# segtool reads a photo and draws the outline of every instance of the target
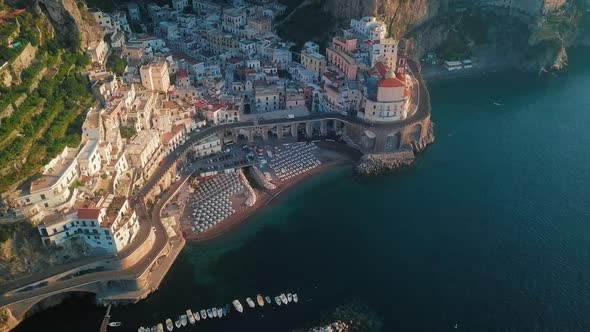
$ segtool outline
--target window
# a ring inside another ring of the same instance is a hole
[[[46,195],[45,194],[41,194],[40,197],[42,200],[46,200]]]
[[[50,206],[48,205],[50,204],[46,203],[44,204],[45,208],[48,208]]]

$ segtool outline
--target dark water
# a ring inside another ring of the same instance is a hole
[[[113,319],[125,322],[121,331],[136,331],[138,324],[149,325],[189,309],[202,309],[260,293],[272,295],[285,290],[298,291],[303,303],[274,309],[267,308],[239,316],[202,321],[195,331],[288,331],[320,319],[322,313],[353,299],[369,305],[382,317],[385,331],[450,331],[457,322],[459,331],[590,331],[590,75],[589,50],[575,52],[569,75],[545,80],[522,74],[504,74],[475,79],[436,83],[431,86],[437,142],[422,155],[415,168],[399,174],[367,179],[352,178],[350,169],[342,169],[315,177],[278,199],[274,204],[229,235],[206,245],[188,246],[157,292],[139,304],[115,309]],[[61,306],[39,314],[25,321],[16,331],[60,330],[65,331],[97,331],[104,310],[93,307],[88,300],[73,300]]]

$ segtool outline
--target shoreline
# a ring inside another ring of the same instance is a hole
[[[255,204],[240,211],[235,213],[221,223],[218,227],[214,227],[204,233],[184,235],[187,243],[193,244],[202,244],[216,239],[234,230],[241,225],[245,224],[249,218],[260,212],[277,198],[295,188],[297,184],[301,183],[308,179],[337,168],[355,164],[358,160],[357,155],[360,152],[352,151],[354,149],[341,143],[316,142],[321,149],[327,149],[333,152],[337,152],[340,156],[335,160],[327,162],[311,170],[286,181],[281,182],[276,189],[269,191],[254,188],[258,198]]]

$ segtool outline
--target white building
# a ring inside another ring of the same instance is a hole
[[[371,67],[375,66],[377,62],[382,62],[386,64],[389,68],[395,68],[397,63],[398,45],[397,40],[390,38],[384,38],[386,39],[381,39],[373,45],[371,55]]]
[[[326,57],[314,51],[310,51],[304,50],[301,54],[301,64],[308,70],[314,73],[316,81],[317,79],[318,81],[325,70],[327,63]]]
[[[101,170],[102,158],[99,152],[99,140],[89,140],[84,145],[77,157],[80,170],[80,174],[84,176],[92,176],[97,174]]]
[[[154,155],[161,145],[159,132],[156,130],[143,130],[133,137],[127,146],[126,152],[131,166],[137,169],[144,169],[150,162],[153,155]]]
[[[269,112],[284,109],[283,101],[284,93],[284,88],[279,87],[275,85],[271,85],[269,86],[259,86],[255,87],[255,92],[256,112],[258,113]]]
[[[384,22],[380,22],[376,17],[368,16],[359,20],[351,19],[351,23],[350,25],[354,32],[360,36],[361,38],[366,39],[373,41],[383,39],[387,37],[387,28]]]
[[[66,147],[62,153],[45,165],[43,174],[41,178],[32,182],[28,191],[21,193],[17,200],[17,204],[25,216],[35,221],[41,220],[48,211],[66,210],[73,204],[77,191],[72,185],[79,175],[77,158],[77,149],[70,148]]]
[[[174,9],[180,12],[182,12],[186,7],[187,9],[189,5],[188,0],[172,0],[172,5]]]
[[[216,135],[212,135],[198,142],[193,145],[194,152],[196,157],[203,157],[220,152],[222,147],[221,139]]]
[[[120,197],[115,198],[111,193],[107,198],[101,197],[97,204],[90,203],[90,207],[80,207],[62,214],[57,214],[46,217],[38,227],[39,232],[45,245],[61,245],[74,238],[78,238],[88,245],[96,249],[102,249],[109,253],[119,252],[130,244],[138,233],[139,225],[138,217],[126,198]]]
[[[127,7],[129,15],[129,19],[133,21],[138,21],[141,19],[141,15],[139,7],[137,3],[129,2],[128,4],[127,2]]]

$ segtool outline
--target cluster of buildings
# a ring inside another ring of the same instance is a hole
[[[126,11],[111,13],[92,10],[92,14],[110,38],[110,42],[98,41],[87,50],[93,61],[93,69],[87,73],[94,95],[101,106],[90,110],[83,125],[83,139],[80,147],[66,149],[46,166],[42,175],[18,193],[14,200],[19,211],[38,225],[41,237],[46,244],[61,244],[73,238],[82,239],[89,246],[116,253],[126,247],[137,233],[139,221],[128,199],[155,171],[164,157],[185,141],[187,134],[204,126],[238,122],[245,113],[259,114],[296,109],[311,112],[336,112],[354,114],[366,122],[391,122],[405,119],[411,111],[413,78],[406,73],[404,43],[387,37],[386,25],[373,17],[351,20],[350,27],[341,31],[323,53],[315,42],[307,42],[295,58],[290,43],[282,41],[272,30],[273,18],[285,12],[285,6],[273,1],[260,1],[255,4],[236,1],[230,6],[222,6],[215,2],[193,0],[192,12],[187,0],[172,0],[172,6],[145,5],[145,12],[135,3],[129,3]],[[220,151],[223,141],[215,135],[195,145],[195,155],[202,156]],[[121,77],[105,70],[106,56],[109,52],[122,57],[128,63]],[[130,32],[129,22],[140,23],[154,34]]]

